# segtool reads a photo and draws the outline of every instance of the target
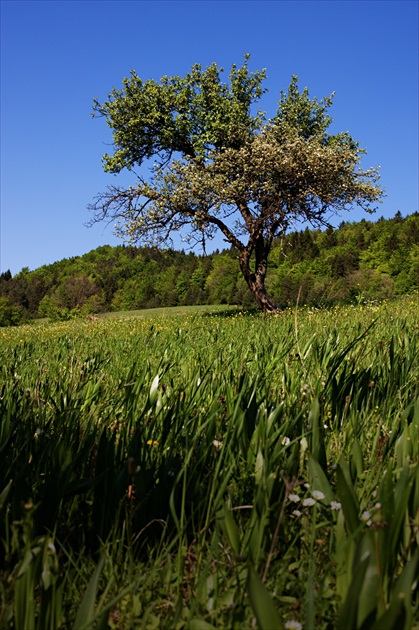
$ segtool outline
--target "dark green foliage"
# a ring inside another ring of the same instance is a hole
[[[22,310],[20,306],[13,304],[5,297],[0,297],[0,327],[15,325],[19,324],[22,320]]]

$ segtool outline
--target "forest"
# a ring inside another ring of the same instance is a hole
[[[233,247],[205,255],[190,252],[123,245],[113,247],[106,244],[82,256],[62,260],[31,271],[26,267],[13,277],[9,270],[0,274],[0,326],[15,325],[33,319],[47,317],[53,320],[63,320],[105,312],[185,305],[216,304],[255,306],[255,302],[240,272],[237,252]],[[341,223],[337,229],[293,231],[276,241],[270,255],[266,286],[278,306],[284,308],[298,302],[318,307],[386,299],[419,290],[419,212],[403,217],[399,210],[393,218]]]

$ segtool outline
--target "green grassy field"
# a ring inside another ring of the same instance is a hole
[[[417,294],[392,302],[319,310],[303,308],[268,317],[233,308],[162,309],[69,322],[1,329],[0,436],[1,627],[21,629],[141,628],[196,629],[220,628],[393,629],[418,627],[417,583],[419,552],[419,303]]]
[[[108,319],[119,319],[127,317],[132,318],[153,318],[168,317],[198,314],[202,314],[206,315],[211,314],[232,314],[236,311],[240,311],[240,308],[236,306],[224,305],[215,305],[211,306],[203,305],[196,305],[192,306],[180,306],[165,308],[144,309],[135,311],[127,311],[111,312],[100,315],[97,317]]]

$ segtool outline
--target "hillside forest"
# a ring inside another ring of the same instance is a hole
[[[11,325],[42,317],[58,320],[96,313],[182,305],[215,304],[254,306],[255,302],[240,272],[236,252],[233,248],[202,255],[190,252],[121,245],[115,247],[104,245],[82,256],[65,259],[32,271],[25,268],[13,277],[9,270],[0,275],[0,326]],[[300,303],[320,307],[333,304],[387,299],[419,289],[419,212],[404,216],[398,211],[393,218],[341,223],[337,229],[293,231],[276,242],[270,256],[266,285],[279,307],[292,306],[299,299]]]

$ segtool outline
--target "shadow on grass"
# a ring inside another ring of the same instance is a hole
[[[235,317],[240,316],[253,316],[257,315],[261,313],[260,309],[256,307],[226,307],[225,309],[209,310],[202,313],[202,317],[214,317],[226,319]]]
[[[244,312],[248,310],[238,306],[222,305],[193,305],[191,306],[159,307],[138,310],[111,312],[100,314],[99,318],[108,318],[112,319],[124,317],[139,317],[144,318],[153,317],[191,316],[196,315],[200,316],[217,315],[227,316],[237,314],[238,310]]]

